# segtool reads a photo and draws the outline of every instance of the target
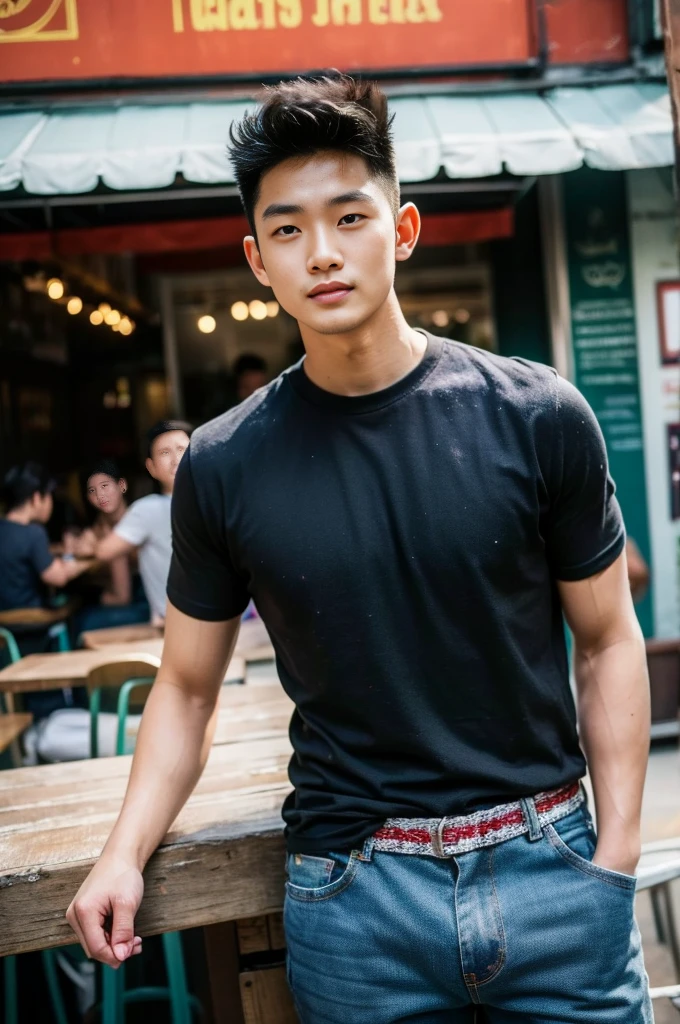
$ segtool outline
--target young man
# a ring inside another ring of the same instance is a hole
[[[132,922],[143,892],[142,869],[194,786],[207,756],[213,712],[242,611],[252,595],[276,647],[283,686],[297,704],[291,727],[293,792],[284,805],[289,855],[285,915],[292,989],[302,1024],[469,1023],[478,1003],[491,1023],[646,1024],[652,1020],[633,904],[649,723],[645,652],[627,586],[623,527],[597,422],[579,393],[547,367],[499,357],[418,332],[407,325],[394,292],[395,262],[408,259],[418,239],[419,215],[411,203],[401,207],[385,99],[374,85],[339,78],[281,84],[234,130],[232,155],[252,232],[244,245],[253,273],[300,324],[306,358],[246,402],[196,432],[178,473],[173,515],[174,548],[163,664],[145,712],[125,805],[104,851],[67,914],[89,954],[114,966],[139,949]],[[594,788],[599,829],[597,840],[578,785],[585,771],[570,691],[561,612],[574,632],[581,737]]]
[[[138,550],[139,568],[145,593],[151,610],[152,623],[163,624],[166,612],[166,588],[172,552],[171,501],[177,468],[189,444],[190,426],[182,421],[163,420],[148,430],[148,456],[145,463],[147,471],[160,485],[160,494],[149,495],[134,502],[109,534],[98,542],[91,531],[82,541],[80,551],[90,550],[100,559],[109,562]]]

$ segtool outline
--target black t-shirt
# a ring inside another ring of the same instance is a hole
[[[44,527],[36,523],[24,525],[0,518],[0,610],[19,608],[40,607],[43,602],[44,590],[40,576],[52,563],[54,559],[49,549],[49,539]]]
[[[252,596],[270,633],[283,686],[297,706],[291,724],[290,777],[295,789],[284,805],[288,845],[292,852],[318,853],[355,847],[389,816],[441,817],[557,787],[582,777],[586,766],[578,742],[556,580],[579,580],[606,568],[624,548],[624,530],[597,421],[578,391],[549,368],[429,336],[425,358],[408,376],[383,391],[360,397],[335,396],[312,384],[300,363],[244,403],[196,431],[178,471],[173,500],[174,555],[168,585],[168,597],[184,614],[217,622],[240,614]]]

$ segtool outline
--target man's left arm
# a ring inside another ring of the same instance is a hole
[[[574,638],[574,671],[576,680],[580,738],[587,760],[595,798],[598,838],[594,862],[608,868],[628,874],[634,874],[640,853],[640,824],[642,795],[648,757],[650,734],[650,695],[644,642],[631,599],[624,551],[605,571],[581,580],[558,583],[563,609]]]

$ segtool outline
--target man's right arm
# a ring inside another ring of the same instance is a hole
[[[199,620],[184,614],[168,602],[163,660],[143,714],[126,795],[121,813],[99,859],[67,911],[67,917],[88,955],[115,967],[141,949],[141,942],[134,934],[134,918],[143,897],[142,870],[192,792],[204,768],[212,741],[220,690],[239,629],[240,616],[221,622]]]

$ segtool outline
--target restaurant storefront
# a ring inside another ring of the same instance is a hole
[[[657,403],[644,368],[649,338],[640,326],[648,315],[637,229],[627,217],[638,180],[672,164],[672,128],[653,22],[637,25],[624,0],[564,0],[560,3],[496,0],[468,6],[449,0],[155,0],[132,6],[34,0],[3,19],[0,34],[4,83],[0,102],[0,257],[20,270],[30,259],[67,281],[62,303],[80,286],[83,344],[116,360],[108,326],[89,323],[108,296],[85,288],[74,264],[102,257],[132,262],[126,300],[139,307],[134,339],[145,339],[145,371],[131,394],[131,426],[148,419],[148,397],[200,422],[233,402],[232,365],[245,352],[261,356],[274,375],[302,352],[296,326],[247,272],[240,245],[245,228],[225,147],[229,124],[251,105],[256,84],[319,66],[365,70],[381,78],[390,97],[403,199],[416,202],[424,216],[419,253],[397,273],[397,290],[410,323],[503,353],[552,362],[587,394],[604,428],[629,530],[654,568],[654,592],[638,610],[647,635],[677,635],[680,631],[676,579],[668,581],[667,529],[654,504],[669,475],[657,450],[651,423]],[[118,380],[138,379],[132,345],[130,367],[110,373],[100,400],[118,403]],[[131,341],[119,333],[112,339],[124,349]]]

